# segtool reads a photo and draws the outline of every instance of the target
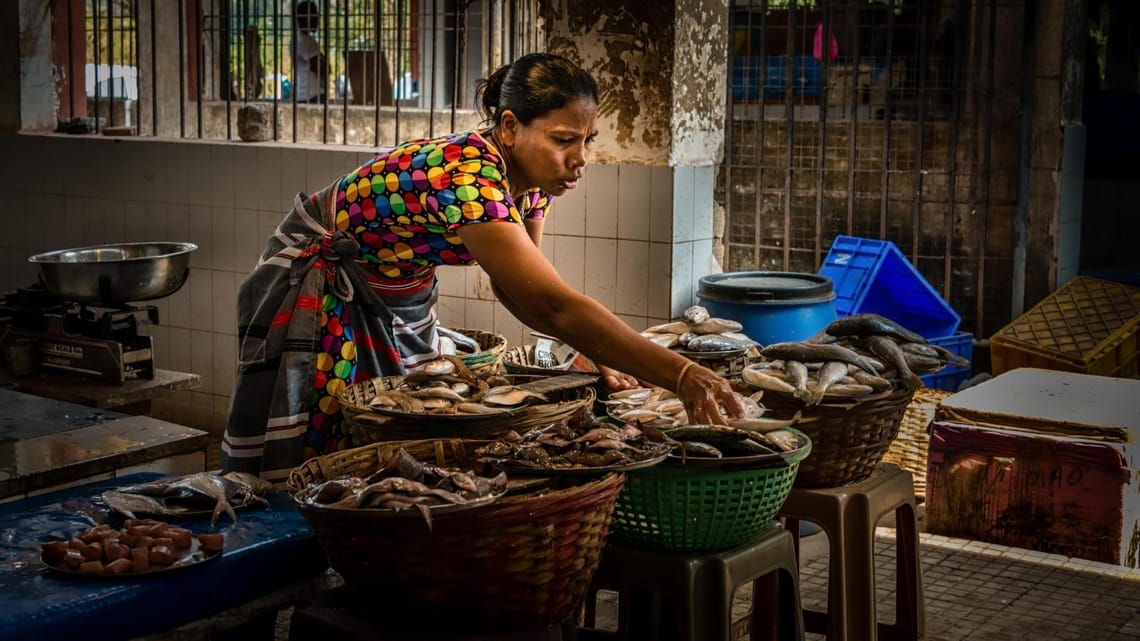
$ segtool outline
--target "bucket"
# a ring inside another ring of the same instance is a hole
[[[831,280],[827,277],[808,273],[788,272],[734,272],[701,277],[696,296],[712,316],[734,320],[741,323],[745,334],[763,345],[780,342],[805,340],[825,328],[837,315],[833,302],[835,298]]]

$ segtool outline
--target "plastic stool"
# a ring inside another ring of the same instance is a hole
[[[751,541],[733,549],[717,553],[660,552],[634,549],[607,542],[587,598],[586,625],[596,626],[594,607],[597,591],[603,588],[619,592],[618,631],[610,635],[586,626],[578,633],[581,639],[615,638],[624,639],[677,639],[681,641],[731,640],[733,595],[738,586],[753,581],[753,607],[749,618],[754,640],[764,638],[758,634],[762,626],[773,623],[770,596],[778,600],[779,638],[790,641],[802,640],[804,635],[794,542],[791,534],[774,523],[772,527]],[[663,597],[669,601],[676,618],[675,625],[661,625],[668,612],[661,609]],[[775,579],[777,590],[773,593],[768,578]]]
[[[881,464],[871,476],[860,482],[838,488],[808,489],[793,488],[780,511],[790,532],[799,533],[799,520],[809,520],[820,525],[829,538],[828,612],[804,611],[805,627],[811,633],[826,633],[828,641],[874,641],[878,638],[912,640],[920,638],[924,630],[924,611],[915,500],[911,473],[893,464]],[[877,623],[875,590],[874,533],[877,521],[892,511],[895,515],[896,541],[896,616],[894,625]]]
[[[425,628],[433,622],[407,620],[398,612],[384,612],[379,609],[383,604],[366,605],[367,595],[355,593],[345,586],[322,593],[310,604],[296,607],[290,620],[288,641],[548,641],[573,641],[576,633],[574,624],[551,625],[539,630],[525,630],[493,633],[435,632]]]

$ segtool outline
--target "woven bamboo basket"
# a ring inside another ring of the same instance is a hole
[[[393,389],[403,381],[401,376],[373,378],[348,387],[341,393],[339,400],[351,447],[357,447],[377,442],[432,438],[494,439],[513,430],[521,432],[537,426],[561,420],[582,407],[592,407],[596,399],[595,388],[587,386],[547,393],[548,403],[528,405],[507,415],[499,415],[486,418],[451,418],[445,415],[425,415],[421,418],[409,419],[388,416],[374,411],[367,404],[380,392]],[[514,382],[524,382],[532,377],[508,376]]]
[[[896,387],[889,393],[873,396],[861,402],[835,403],[826,402],[808,407],[800,400],[788,395],[765,393],[761,401],[768,410],[767,416],[775,418],[790,418],[798,411],[802,416],[794,427],[806,433],[812,441],[812,453],[801,463],[794,486],[806,488],[835,487],[856,482],[868,477],[881,461],[897,434],[905,411],[916,390],[896,380]]]
[[[471,354],[462,354],[458,356],[473,374],[484,376],[499,370],[503,356],[507,349],[508,343],[505,337],[499,334],[476,329],[458,328],[450,328],[454,331],[474,339],[479,345],[481,351]]]
[[[925,495],[929,435],[927,429],[941,400],[953,394],[953,392],[936,389],[925,388],[917,391],[912,401],[906,406],[897,436],[883,457],[883,461],[895,464],[912,473],[916,499],[923,500]]]
[[[367,593],[372,601],[407,619],[437,620],[442,611],[469,631],[535,628],[571,620],[582,605],[607,535],[617,497],[625,481],[625,474],[611,473],[602,477],[563,477],[553,486],[529,493],[505,496],[487,505],[436,515],[431,530],[414,510],[407,511],[408,518],[395,518],[381,510],[323,510],[295,502],[309,523],[334,568],[355,592]],[[291,472],[287,485],[294,494],[310,484],[345,476],[361,476],[374,471],[401,447],[423,462],[484,472],[474,461],[474,450],[487,441],[463,441],[454,439],[378,443],[311,459]]]

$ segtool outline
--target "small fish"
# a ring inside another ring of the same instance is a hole
[[[683,334],[689,331],[687,322],[682,321],[672,321],[672,322],[651,326],[641,333],[666,334],[674,334],[678,335]]]
[[[853,365],[849,365],[849,375],[854,379],[856,383],[869,386],[876,392],[884,391],[891,388],[891,382],[881,377],[870,374]]]
[[[895,368],[899,376],[910,383],[918,389],[924,388],[924,382],[911,370],[906,361],[905,354],[894,340],[885,336],[877,335],[869,335],[862,338],[864,344],[872,353],[881,358]]]
[[[793,395],[799,399],[804,400],[807,395],[807,383],[809,374],[806,366],[798,361],[790,360],[785,362],[784,370],[787,375],[788,381],[795,389]]]
[[[676,346],[679,342],[679,335],[670,333],[654,333],[642,332],[642,336],[646,338],[655,344],[661,347],[668,348]]]
[[[482,397],[481,402],[487,405],[492,405],[513,407],[524,403],[531,399],[535,399],[546,401],[547,397],[542,394],[512,386],[503,386],[489,389]]]
[[[706,443],[698,441],[682,441],[680,445],[685,455],[703,458],[723,458],[723,453],[715,447]]]
[[[136,518],[136,514],[171,514],[165,504],[149,496],[112,490],[102,492],[100,496],[103,503],[112,510],[129,518]]]
[[[699,305],[693,305],[686,309],[682,315],[685,321],[689,323],[698,324],[710,319],[710,315],[707,309]]]
[[[849,336],[868,336],[875,335],[892,337],[903,341],[917,343],[928,343],[925,338],[889,319],[877,314],[863,313],[865,314],[855,314],[840,318],[829,324],[825,330],[827,334],[838,337]]]
[[[829,345],[795,342],[782,342],[768,345],[760,351],[761,355],[771,359],[796,360],[806,364],[817,361],[838,361],[853,364],[872,374],[877,373],[867,360],[853,351],[839,345]]]
[[[746,367],[741,373],[741,377],[745,382],[754,387],[765,390],[785,393],[794,394],[796,390],[792,385],[762,370]]]
[[[814,389],[805,401],[807,405],[815,405],[822,401],[828,390],[831,386],[837,383],[843,378],[847,376],[848,364],[837,361],[828,361],[821,369],[817,375],[817,381]]]
[[[743,325],[739,322],[727,319],[717,318],[709,318],[701,322],[688,324],[688,330],[698,334],[722,334],[726,332],[739,332],[743,330]]]
[[[860,384],[835,384],[828,387],[824,394],[824,398],[859,398],[874,393],[874,389],[869,386]]]
[[[764,434],[765,438],[772,443],[778,448],[784,451],[791,451],[801,447],[801,438],[794,433],[787,430],[778,430]]]
[[[691,351],[702,352],[742,350],[747,349],[755,344],[750,341],[743,341],[720,334],[704,334],[699,335],[688,342],[686,348]]]
[[[797,411],[794,416],[788,419],[759,418],[759,417],[728,419],[728,425],[736,428],[763,434],[769,432],[789,427],[797,423],[801,418],[801,412]]]
[[[456,408],[459,413],[466,414],[499,414],[503,412],[503,410],[490,407],[481,403],[469,402],[457,403]]]

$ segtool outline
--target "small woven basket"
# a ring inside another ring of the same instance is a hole
[[[580,369],[572,365],[569,370],[560,370],[535,366],[534,355],[535,345],[518,345],[508,348],[502,360],[502,366],[506,373],[511,374],[539,376],[552,376],[565,374],[569,372],[578,372],[597,373],[597,369]],[[585,359],[579,355],[578,359]]]
[[[925,496],[927,462],[929,442],[928,426],[934,418],[937,407],[941,400],[953,394],[953,392],[937,389],[925,388],[916,391],[913,400],[906,406],[897,436],[883,457],[884,462],[893,463],[912,473],[915,495],[918,500],[923,500]]]
[[[582,407],[591,407],[597,398],[595,390],[588,386],[546,393],[549,403],[530,405],[507,416],[456,419],[443,415],[424,414],[423,418],[407,419],[385,415],[372,410],[368,404],[378,393],[396,388],[404,379],[400,376],[372,378],[347,387],[339,397],[350,444],[355,447],[377,442],[432,438],[494,439],[512,430],[521,432],[537,426],[561,420]]]
[[[895,380],[896,386],[889,394],[872,396],[870,400],[846,403],[822,403],[808,407],[800,400],[788,395],[765,393],[761,401],[768,410],[766,416],[774,418],[791,418],[798,411],[802,417],[793,427],[807,434],[812,442],[812,455],[802,463],[794,486],[806,488],[836,487],[860,481],[872,473],[897,435],[903,415],[915,392],[913,388]]]
[[[502,335],[477,329],[457,328],[450,328],[454,331],[474,339],[479,345],[481,351],[471,354],[460,354],[459,357],[474,375],[483,376],[498,371],[504,354],[508,346],[507,339]]]
[[[431,530],[416,510],[408,510],[407,518],[395,518],[381,510],[320,510],[295,501],[329,558],[330,564],[355,592],[369,594],[369,598],[404,617],[436,620],[442,611],[471,631],[538,628],[571,620],[582,605],[607,535],[615,501],[626,476],[612,473],[602,477],[579,477],[576,483],[564,477],[559,485],[531,493],[505,496],[489,504],[434,516]],[[474,450],[486,441],[462,441],[453,439],[378,443],[311,459],[291,472],[287,485],[294,494],[310,484],[346,476],[362,476],[374,471],[401,447],[423,462],[484,472],[475,462]]]
[[[732,548],[754,538],[768,526],[787,498],[802,462],[808,458],[813,446],[809,444],[784,459],[784,463],[751,469],[722,469],[663,464],[629,472],[625,487],[618,498],[613,517],[613,538],[635,546],[661,550],[688,551],[708,551]]]

